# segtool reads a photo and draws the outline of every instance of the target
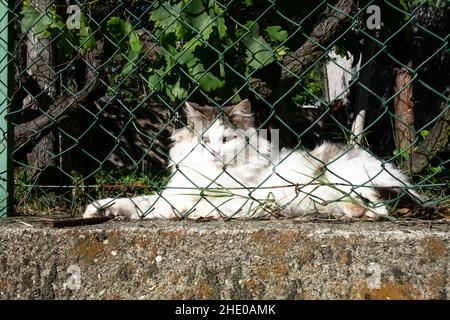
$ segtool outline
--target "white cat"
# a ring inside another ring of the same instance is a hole
[[[310,151],[282,149],[279,153],[276,145],[255,129],[250,102],[246,99],[239,104],[225,107],[222,114],[218,108],[211,106],[200,106],[194,103],[186,103],[187,127],[176,130],[172,136],[173,144],[169,152],[171,174],[168,184],[161,194],[124,198],[110,198],[95,201],[86,207],[84,218],[98,215],[123,216],[135,219],[143,217],[148,219],[163,218],[252,218],[275,214],[293,217],[317,213],[355,217],[367,216],[372,217],[388,215],[388,208],[383,204],[382,191],[395,191],[419,201],[424,200],[417,192],[413,191],[406,175],[389,163],[384,163],[362,149],[349,149],[342,145],[325,143]]]

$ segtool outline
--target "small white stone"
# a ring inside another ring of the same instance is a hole
[[[108,239],[107,239],[103,241],[104,246],[105,245],[109,244],[109,243]]]
[[[118,255],[117,254],[117,251],[113,250],[112,252],[111,250],[111,255],[114,256]]]
[[[162,257],[158,255],[159,256],[156,256],[155,260],[157,264],[161,263],[162,259]]]

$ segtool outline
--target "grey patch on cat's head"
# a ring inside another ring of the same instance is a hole
[[[175,143],[181,143],[190,142],[193,138],[193,136],[190,130],[186,128],[182,128],[174,131],[170,138],[171,138],[172,142]]]
[[[185,112],[187,119],[187,123],[188,127],[192,127],[200,123],[203,128],[207,128],[210,123],[217,117],[219,111],[215,107],[207,105],[200,105],[196,103],[192,102],[185,102]]]
[[[246,130],[250,128],[254,127],[254,117],[251,111],[251,104],[249,100],[245,99],[238,104],[230,106],[226,106],[224,109],[225,113],[228,117],[233,125],[243,130]]]
[[[251,105],[250,100],[246,99],[235,105],[225,106],[222,113],[219,107],[207,105],[202,105],[192,102],[185,102],[185,111],[187,118],[187,125],[192,128],[199,123],[204,130],[209,127],[216,119],[225,125],[244,130],[244,131],[254,126],[254,117],[251,111]]]

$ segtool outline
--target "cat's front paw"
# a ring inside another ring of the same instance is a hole
[[[355,203],[344,203],[342,209],[343,213],[349,218],[362,218],[360,217],[376,218],[382,216],[387,216],[388,212],[387,208],[383,205],[376,207],[370,208],[361,204]]]
[[[113,203],[113,199],[103,199],[101,200],[95,201],[87,206],[83,214],[83,218],[90,218],[102,216],[105,216],[113,218],[119,215],[119,211],[117,208],[117,204]]]
[[[103,216],[114,218],[118,216],[129,218],[134,218],[133,214],[135,210],[133,210],[133,206],[129,203],[130,201],[126,199],[116,199],[106,198],[108,199],[97,200],[88,205],[85,210],[83,214],[83,218],[89,218]]]
[[[86,208],[83,214],[83,218],[91,218],[96,217],[103,216],[101,210],[100,210],[95,206],[93,204],[89,204]]]

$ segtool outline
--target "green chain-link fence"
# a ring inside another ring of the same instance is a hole
[[[382,160],[383,165],[391,163],[401,168],[411,177],[413,188],[427,197],[426,206],[433,209],[433,217],[444,217],[448,214],[449,193],[450,73],[449,22],[450,6],[447,1],[365,1],[349,0],[331,1],[219,0],[135,1],[64,1],[46,0],[1,1],[0,21],[0,129],[3,139],[0,148],[0,213],[33,215],[69,213],[78,216],[94,199],[127,197],[160,193],[172,175],[166,168],[169,160],[170,135],[174,129],[184,127],[187,121],[183,110],[186,100],[213,107],[221,114],[226,106],[250,99],[257,129],[267,129],[272,139],[279,128],[279,145],[293,150],[310,150],[322,141],[333,141],[368,150]],[[393,213],[412,214],[398,205],[398,196],[386,202]]]

